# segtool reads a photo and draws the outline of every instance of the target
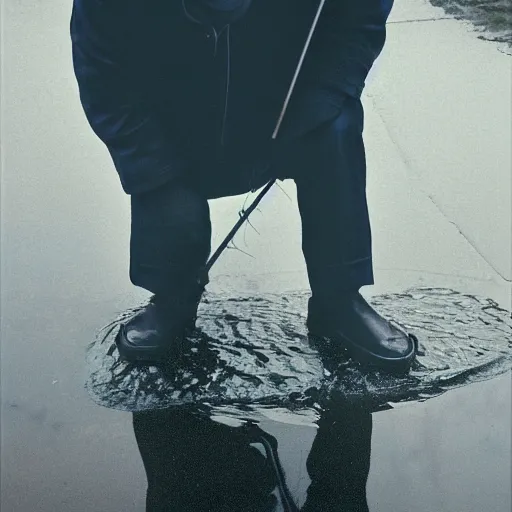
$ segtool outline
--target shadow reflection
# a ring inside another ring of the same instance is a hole
[[[146,503],[146,512],[269,512],[273,511],[332,512],[367,512],[366,486],[370,467],[372,421],[371,410],[362,405],[344,405],[323,412],[318,422],[319,427],[306,464],[311,483],[308,489],[306,503],[299,509],[295,504],[298,499],[290,494],[279,458],[277,440],[254,423],[248,422],[240,427],[232,427],[186,410],[165,410],[135,413],[133,417],[134,431],[147,476],[148,484]]]

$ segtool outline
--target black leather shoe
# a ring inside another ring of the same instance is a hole
[[[346,351],[351,358],[364,365],[375,367],[386,372],[397,373],[404,373],[408,371],[416,355],[418,341],[415,336],[404,332],[379,315],[366,301],[359,292],[350,292],[329,302],[317,300],[313,296],[309,301],[307,326],[311,335],[328,338],[335,345]]]
[[[194,329],[201,292],[185,297],[153,296],[147,306],[130,319],[126,324],[122,325],[116,339],[116,343],[122,359],[132,362],[139,362],[149,364],[156,364],[166,361],[171,357],[179,355],[183,347],[183,338]]]

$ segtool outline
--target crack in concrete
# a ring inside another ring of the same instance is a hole
[[[466,241],[469,245],[502,280],[508,283],[512,283],[512,279],[506,278],[502,273],[478,248],[476,244],[462,229],[455,221],[451,220],[424,185],[422,178],[414,170],[414,166],[403,150],[400,144],[396,141],[388,124],[381,112],[376,103],[376,99],[373,95],[368,95],[371,101],[375,111],[381,120],[389,137],[405,166],[422,185],[420,189],[431,202],[439,213],[451,224],[456,228],[459,233]]]
[[[429,270],[428,273],[429,275],[445,277],[454,277],[462,279],[467,279],[473,281],[478,281],[484,283],[490,283],[494,282],[492,278],[479,278],[472,275],[444,272],[437,272]],[[388,271],[409,272],[416,273],[424,275],[425,272],[416,268],[398,267],[389,267],[377,266],[378,270]]]
[[[451,220],[443,210],[441,206],[437,203],[434,197],[429,193],[424,190],[423,191],[429,199],[448,222],[454,226],[460,234],[468,243],[496,273],[505,281],[512,284],[512,279],[507,279],[495,265],[487,259],[487,257],[478,249],[477,245],[462,229],[456,222]]]
[[[387,24],[405,24],[409,23],[426,22],[433,22],[441,20],[452,20],[456,19],[452,16],[443,16],[443,17],[421,18],[416,19],[404,20],[388,21]]]

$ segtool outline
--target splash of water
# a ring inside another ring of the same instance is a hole
[[[306,293],[232,298],[209,296],[201,303],[197,330],[187,341],[187,348],[179,362],[160,367],[142,367],[121,361],[114,341],[120,324],[140,309],[143,305],[124,313],[100,332],[87,351],[89,374],[86,387],[94,401],[100,405],[132,412],[181,406],[245,406],[246,410],[263,406],[280,407],[291,410],[320,407],[333,401],[352,399],[371,403],[373,407],[392,402],[427,399],[453,388],[494,377],[512,369],[512,320],[510,312],[501,308],[492,300],[441,288],[414,288],[403,293],[376,296],[368,300],[383,316],[420,338],[420,352],[411,372],[405,376],[393,376],[363,369],[351,360],[333,359],[329,356],[325,340],[310,339],[305,328]]]

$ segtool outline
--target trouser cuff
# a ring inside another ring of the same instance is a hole
[[[359,290],[362,286],[374,284],[374,276],[373,271],[372,258],[368,257],[348,264],[329,265],[312,267],[308,267],[308,274],[312,295],[315,297],[335,297],[345,292]]]

